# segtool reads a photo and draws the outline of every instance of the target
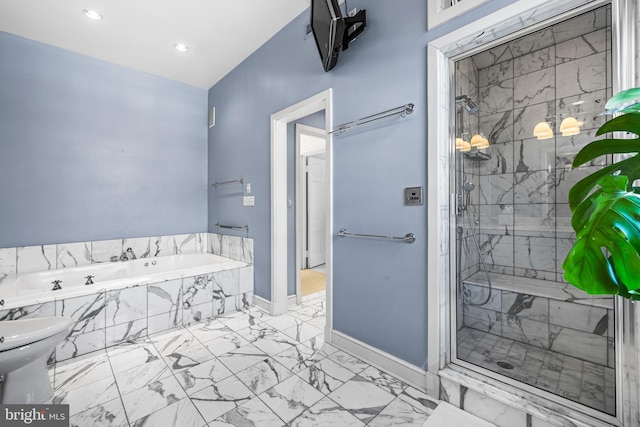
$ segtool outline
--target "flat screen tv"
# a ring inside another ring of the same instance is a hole
[[[340,52],[347,49],[350,42],[354,40],[364,29],[366,25],[366,10],[360,10],[357,14],[352,17],[343,17],[337,0],[311,0],[311,26],[314,37],[322,62],[325,71],[329,71],[336,65],[338,58]]]

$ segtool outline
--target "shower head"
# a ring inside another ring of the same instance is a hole
[[[468,96],[466,95],[460,95],[462,96],[457,96],[455,99],[456,104],[463,103],[464,108],[466,109],[468,113],[474,115],[478,113],[479,109],[479,105]]]
[[[474,183],[469,181],[470,182],[465,183],[462,188],[465,192],[469,193],[474,190],[475,186]]]

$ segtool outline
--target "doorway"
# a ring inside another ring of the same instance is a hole
[[[288,266],[294,261],[298,272],[301,268],[301,258],[297,256],[295,261],[288,256],[289,247],[288,210],[290,205],[287,188],[288,177],[287,158],[288,124],[319,111],[324,111],[324,130],[332,130],[332,90],[329,89],[273,114],[271,118],[271,276],[271,299],[265,307],[273,315],[280,315],[288,310]],[[332,136],[327,132],[326,137],[325,164],[326,184],[326,216],[324,237],[325,241],[326,305],[325,341],[330,342],[330,333],[332,325],[332,305],[331,301],[332,277],[332,231],[333,227],[332,204]]]
[[[300,267],[296,272],[296,302],[299,304],[308,299],[324,299],[326,284],[326,224],[327,212],[326,189],[326,132],[319,128],[297,123],[295,131],[296,135],[296,198],[297,202],[296,217],[296,228],[298,237],[296,241],[296,256]]]

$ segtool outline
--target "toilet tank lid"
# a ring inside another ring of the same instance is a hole
[[[0,345],[0,351],[5,351],[42,340],[55,335],[61,332],[69,330],[72,324],[72,319],[64,317],[43,317],[45,318],[24,319],[5,321],[0,321],[0,337],[4,337]]]

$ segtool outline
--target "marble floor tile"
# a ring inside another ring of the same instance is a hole
[[[399,396],[408,385],[396,378],[374,367],[368,367],[357,375],[373,383],[379,387],[395,396]]]
[[[264,402],[281,418],[286,422],[289,422],[302,413],[311,407],[318,401],[323,398],[323,394],[321,393],[297,376],[293,376],[270,389],[259,395],[260,399]]]
[[[265,321],[267,324],[281,331],[300,325],[304,322],[300,319],[285,313],[281,316],[273,317],[270,319]]]
[[[438,404],[439,403],[431,398],[425,393],[413,387],[410,386],[403,390],[403,392],[399,396],[400,399],[416,407],[421,408],[422,411],[428,414],[430,414],[434,411]]]
[[[346,409],[353,415],[365,423],[369,422],[377,415],[394,399],[393,395],[385,391],[373,384],[356,375],[353,379],[347,382],[332,393],[327,396]]]
[[[226,334],[203,343],[204,346],[215,356],[219,356],[232,351],[236,350],[249,344],[249,342],[237,333],[233,332],[234,333]]]
[[[266,353],[270,355],[276,355],[290,349],[295,347],[300,344],[300,342],[280,331],[274,330],[274,332],[267,335],[263,338],[253,341],[252,344]]]
[[[202,427],[208,425],[200,414],[191,400],[187,398],[183,399],[162,409],[145,416],[137,420],[131,420],[131,427]]]
[[[144,342],[137,344],[126,344],[113,347],[107,349],[111,366],[115,374],[137,367],[145,363],[150,363],[156,360],[161,360],[161,356],[155,347],[150,342]]]
[[[356,375],[351,371],[346,369],[329,359],[324,359],[297,374],[297,375],[323,394],[328,394],[334,391],[344,383],[354,377]]]
[[[247,402],[256,396],[241,381],[232,376],[214,385],[207,387],[189,396],[207,422],[212,421]]]
[[[55,365],[55,384],[54,391],[63,388],[69,390],[76,388],[107,378],[114,377],[106,352],[103,351],[101,355],[94,355],[89,358],[84,357],[80,360],[72,359]]]
[[[179,372],[185,369],[192,368],[202,363],[210,360],[214,358],[214,356],[206,347],[199,343],[197,343],[187,347],[180,347],[167,354],[162,355],[165,361],[173,372]]]
[[[301,344],[295,347],[278,354],[274,358],[294,373],[300,372],[306,369],[325,357],[325,355],[318,351],[313,350],[305,345]]]
[[[261,350],[252,345],[248,345],[219,356],[218,359],[235,374],[270,357]]]
[[[325,397],[319,401],[310,408],[294,419],[290,424],[291,427],[320,427],[324,426],[357,427],[364,426],[365,424],[345,409],[329,398]]]
[[[96,406],[74,415],[70,417],[70,427],[84,427],[88,426],[97,427],[120,427],[129,426],[120,396],[110,401]]]
[[[328,356],[328,357],[340,365],[351,371],[355,374],[358,374],[371,366],[368,364],[342,351],[338,351]]]
[[[200,343],[187,328],[178,328],[171,331],[150,336],[151,341],[161,355],[165,356],[182,348],[189,347]]]
[[[325,313],[324,307],[317,304],[313,305],[303,306],[295,310],[290,309],[288,313],[292,316],[306,322],[319,317],[324,317]]]
[[[136,420],[176,403],[185,397],[186,394],[176,379],[171,375],[163,379],[155,381],[138,390],[122,396],[123,403],[129,420]]]
[[[257,395],[270,388],[280,383],[294,374],[278,362],[272,358],[268,358],[244,370],[237,373],[236,376]]]
[[[112,375],[111,377],[92,382],[77,388],[67,389],[60,387],[54,392],[53,404],[69,404],[70,417],[91,408],[110,401],[119,397],[119,394],[115,379]]]
[[[396,398],[379,413],[368,425],[372,427],[393,427],[397,426],[416,427],[421,427],[427,419],[429,415],[418,408],[398,398]]]
[[[192,325],[187,328],[192,335],[201,342],[204,343],[208,342],[234,332],[232,329],[217,319],[214,319],[207,322],[203,322]]]
[[[235,331],[239,331],[243,329],[257,325],[266,325],[254,313],[249,313],[242,311],[238,311],[218,317],[218,320],[231,329]]]
[[[312,325],[308,321],[301,324],[285,330],[284,333],[285,334],[299,342],[303,342],[315,337],[323,334],[323,330]]]
[[[221,362],[216,357],[214,359],[207,361],[190,368],[185,369],[175,374],[176,378],[187,394],[191,394],[208,386],[214,385],[220,381],[232,375],[232,372]]]
[[[280,418],[266,405],[259,398],[255,397],[242,405],[228,412],[213,422],[208,425],[211,427],[234,426],[276,427],[285,427],[284,421]]]
[[[171,371],[163,359],[156,359],[148,363],[144,363],[124,371],[118,372],[115,376],[118,386],[120,394],[127,394],[140,389],[154,382],[171,375]]]

